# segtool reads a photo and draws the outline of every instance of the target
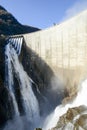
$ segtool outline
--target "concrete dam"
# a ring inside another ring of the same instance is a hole
[[[48,66],[52,69],[55,74],[65,85],[66,86],[71,88],[76,86],[86,78],[87,78],[87,9],[76,16],[66,21],[44,30],[43,30],[29,34],[25,34],[23,35],[26,43],[28,47],[32,49],[38,56],[46,62]],[[32,61],[34,57],[32,54]],[[40,67],[40,64],[39,65]]]

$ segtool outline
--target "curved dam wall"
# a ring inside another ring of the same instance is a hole
[[[70,86],[70,87],[77,86],[77,84],[87,77],[87,11],[83,11],[83,12],[72,18],[58,25],[56,25],[47,29],[33,33],[29,34],[25,34],[24,36],[27,46],[37,53],[51,68],[58,77],[64,82],[67,87]]]

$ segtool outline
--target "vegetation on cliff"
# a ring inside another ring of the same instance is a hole
[[[21,54],[19,57],[20,61],[22,64],[24,68],[24,69],[32,80],[33,80],[33,90],[38,100],[40,108],[40,114],[45,116],[45,114],[50,113],[51,109],[52,111],[54,107],[61,103],[61,100],[65,97],[65,93],[64,90],[60,90],[59,88],[55,91],[53,91],[52,87],[59,84],[54,83],[56,82],[51,83],[51,81],[54,76],[54,74],[51,68],[34,52],[29,48],[26,45],[24,41],[22,48]],[[36,31],[40,30],[39,29],[32,27],[22,25],[9,13],[2,7],[0,5],[0,109],[0,127],[2,127],[4,123],[6,123],[7,120],[11,119],[12,113],[12,104],[9,103],[9,95],[10,97],[8,90],[5,85],[5,52],[6,36],[9,35],[21,34],[28,33]],[[17,99],[20,99],[20,96],[18,88],[19,85],[17,77],[14,75],[15,86],[17,94]],[[19,104],[20,107],[19,108],[21,112],[21,105]]]
[[[11,35],[22,34],[34,32],[40,30],[37,28],[25,25],[20,24],[12,15],[11,13],[10,13],[1,6],[0,7],[0,36],[2,34],[7,35]]]

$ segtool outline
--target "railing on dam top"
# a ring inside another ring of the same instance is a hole
[[[8,37],[6,41],[6,43],[12,45],[12,46],[16,51],[17,55],[20,55],[21,51],[22,44],[24,40],[24,37],[22,36],[10,36],[12,37]]]

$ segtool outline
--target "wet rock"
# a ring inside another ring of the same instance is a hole
[[[75,124],[76,126],[80,126],[84,129],[87,130],[87,114],[82,114],[76,122]]]
[[[1,87],[0,85],[0,127],[2,127],[6,122],[8,120],[12,118],[13,109],[12,102],[9,92],[6,87],[1,86],[3,87]]]
[[[55,127],[50,130],[87,130],[87,107],[85,106],[78,106],[80,107],[70,108],[69,108],[67,112],[59,118],[59,120],[56,126],[57,127]]]
[[[4,65],[5,61],[5,59],[4,61],[5,57],[4,53],[5,47],[4,49],[5,43],[5,37],[4,36],[0,36],[0,87],[3,86],[4,86],[4,82],[5,72],[5,63]]]
[[[34,52],[29,48],[26,45],[24,41],[23,43],[22,50],[20,55],[19,58],[19,59],[23,66],[25,71],[26,71],[29,76],[33,81],[32,84],[32,88],[39,102],[40,110],[40,114],[46,116],[46,114],[51,112],[55,106],[61,103],[61,101],[65,95],[64,94],[64,90],[63,92],[59,90],[55,92],[52,91],[51,80],[54,75],[54,74],[50,67]],[[0,110],[1,117],[3,117],[3,122],[7,121],[8,117],[10,118],[12,115],[11,98],[9,102],[9,92],[8,92],[4,83],[5,83],[5,53],[6,37],[2,35],[1,37],[0,35],[0,89],[0,103],[2,110]],[[16,98],[18,105],[20,113],[20,115],[22,115],[24,114],[24,110],[22,109],[21,100],[20,91],[19,83],[17,78],[14,73],[13,75],[14,79],[15,91]],[[2,89],[4,89],[7,96],[5,97],[3,97],[3,93]],[[8,106],[9,108],[9,109],[5,107]],[[2,111],[3,109],[4,111],[3,113]],[[7,113],[5,113],[6,110]],[[4,101],[4,105],[3,103]],[[7,114],[8,113],[10,114]]]
[[[6,42],[4,41],[6,41],[6,37],[4,35],[0,35],[0,127],[2,127],[7,120],[12,118],[12,111],[13,111],[11,98],[7,89],[4,83],[5,83],[5,54],[4,56]]]
[[[33,84],[33,89],[37,98],[39,102],[40,108],[41,110],[40,111],[41,115],[47,113],[48,113],[54,109],[55,107],[56,106],[61,103],[62,99],[66,96],[65,94],[65,90],[61,90],[59,84],[56,83],[55,80],[55,75],[52,70],[45,62],[45,61],[42,60],[31,48],[27,47],[26,42],[25,44],[25,40],[22,47],[22,49],[20,57],[20,61],[22,64],[24,68],[24,69],[32,80],[34,81]],[[55,89],[55,84],[57,89],[58,90],[53,90],[53,86]],[[58,78],[56,81],[61,82],[57,80]],[[53,84],[52,82],[53,79]]]

